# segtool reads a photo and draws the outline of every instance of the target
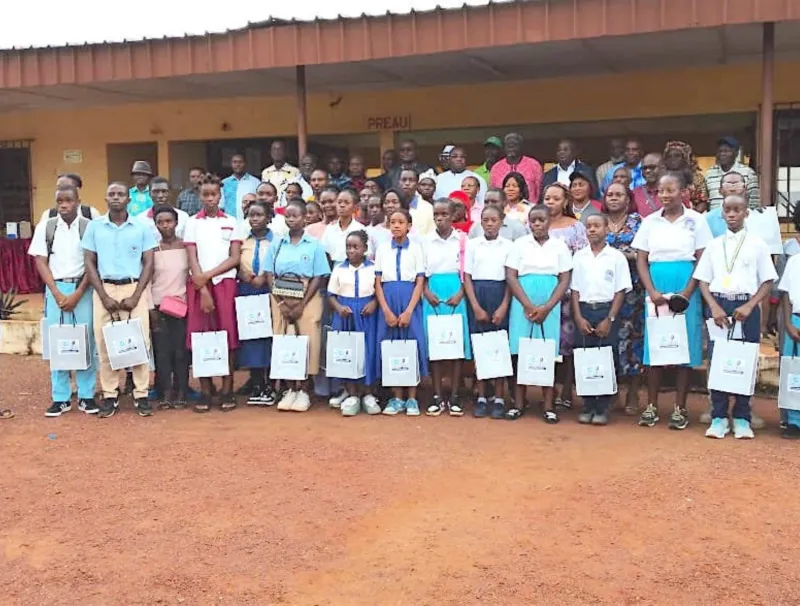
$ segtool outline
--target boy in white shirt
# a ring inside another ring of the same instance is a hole
[[[612,347],[616,358],[618,338],[618,325],[616,318],[624,301],[625,294],[633,288],[628,261],[620,251],[607,245],[608,217],[602,213],[586,218],[586,228],[590,246],[577,251],[573,258],[574,265],[571,284],[573,317],[577,328],[583,337],[577,344],[584,347]],[[583,409],[579,416],[579,422],[583,424],[606,425],[608,421],[608,411],[613,393],[601,396],[583,396]],[[582,370],[576,367],[576,373]]]
[[[768,248],[760,238],[749,236],[744,224],[749,213],[747,200],[742,195],[731,195],[724,198],[722,210],[727,226],[726,233],[712,241],[705,250],[695,270],[693,277],[698,280],[701,293],[708,307],[707,313],[719,327],[730,328],[733,322],[741,324],[743,338],[747,342],[758,343],[760,339],[760,304],[770,293],[773,283],[777,276]],[[712,405],[712,423],[706,433],[707,437],[722,439],[730,432],[728,410],[730,397],[734,397],[733,418],[734,437],[738,439],[752,439],[750,397],[713,390],[710,392]],[[711,356],[714,343],[710,342],[709,347]]]

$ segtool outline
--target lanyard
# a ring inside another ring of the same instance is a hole
[[[732,260],[728,263],[727,244],[727,236],[723,241],[724,262],[725,262],[726,271],[729,275],[731,273],[734,265],[739,255],[745,239],[747,234],[746,230],[745,230],[735,249]]]

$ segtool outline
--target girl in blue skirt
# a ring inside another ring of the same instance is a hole
[[[668,295],[679,294],[690,302],[685,314],[690,358],[690,364],[676,368],[676,401],[669,425],[672,429],[682,430],[688,426],[689,420],[686,404],[690,367],[698,367],[702,364],[703,344],[702,307],[700,293],[696,290],[697,282],[692,276],[697,262],[706,246],[713,238],[704,216],[683,206],[683,199],[688,196],[688,176],[681,172],[668,172],[659,180],[658,197],[663,206],[644,220],[632,243],[632,247],[637,250],[637,269],[650,301],[657,307],[668,304]],[[653,427],[658,421],[658,398],[662,380],[662,366],[650,366],[647,326],[644,328],[644,365],[648,367],[648,405],[640,417],[639,425]]]
[[[425,271],[423,251],[419,244],[409,240],[408,236],[411,225],[411,214],[405,209],[394,210],[389,219],[389,228],[392,235],[391,241],[380,244],[377,250],[375,265],[375,293],[379,306],[377,333],[377,367],[379,371],[382,367],[380,343],[386,340],[416,340],[420,377],[428,375],[427,351],[420,300],[423,292]],[[386,405],[383,414],[394,415],[404,412],[409,416],[420,416],[416,387],[408,387],[408,399],[403,398],[403,388],[393,387],[393,396]]]
[[[246,296],[268,294],[269,290],[267,284],[264,263],[273,235],[267,226],[272,218],[272,209],[265,202],[253,201],[248,208],[247,214],[250,230],[242,245],[238,275],[237,296]],[[255,406],[270,406],[275,403],[275,393],[268,379],[272,345],[272,338],[241,340],[237,355],[238,367],[249,369],[252,388],[247,404]]]
[[[512,355],[519,354],[519,338],[542,338],[555,341],[557,347],[560,341],[561,315],[561,301],[569,286],[572,267],[572,256],[564,240],[549,237],[550,213],[546,206],[539,204],[529,211],[528,218],[531,234],[515,241],[506,261],[506,276],[509,289],[513,297],[510,312],[510,347]],[[553,387],[543,387],[544,407],[543,418],[548,423],[557,423],[559,418],[553,406],[554,392]],[[520,417],[525,404],[526,386],[517,384],[515,400],[515,406],[506,413],[506,418],[514,420]]]
[[[435,201],[433,209],[435,230],[424,238],[423,242],[426,270],[426,283],[424,291],[423,313],[425,331],[430,316],[447,315],[460,315],[465,359],[471,359],[471,353],[466,303],[461,275],[464,259],[460,247],[466,244],[466,235],[454,229],[452,225],[453,216],[451,202],[448,198]],[[461,360],[438,360],[430,362],[433,379],[434,397],[426,412],[430,416],[439,416],[446,406],[451,416],[463,416],[463,408],[459,400],[458,392],[461,381]],[[443,394],[443,374],[450,372],[450,395],[446,399]]]
[[[504,216],[502,210],[496,206],[486,206],[481,213],[481,224],[483,235],[470,240],[467,245],[464,272],[464,288],[469,304],[469,332],[473,334],[508,329],[508,313],[510,302],[510,292],[507,286],[505,265],[512,248],[512,242],[499,236]],[[490,414],[493,419],[503,419],[505,414],[505,404],[503,393],[504,378],[494,379],[494,397],[490,413],[487,398],[485,381],[476,381],[477,398],[473,414],[478,419]]]
[[[375,266],[367,257],[368,236],[364,230],[358,230],[346,235],[345,246],[347,259],[334,267],[328,285],[329,304],[333,312],[332,323],[332,330],[364,333],[365,349],[365,375],[363,379],[355,381],[343,381],[345,389],[348,395],[340,405],[342,416],[355,416],[362,407],[367,414],[379,414],[381,410],[376,397],[372,394],[371,389],[376,379],[376,321],[377,302],[375,298]]]

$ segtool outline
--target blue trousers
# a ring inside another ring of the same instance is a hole
[[[72,322],[74,313],[75,324],[87,324],[89,337],[88,341],[91,364],[87,370],[75,371],[78,391],[78,398],[83,399],[94,398],[95,394],[97,367],[96,350],[93,327],[93,290],[89,287],[81,298],[74,312],[64,312],[64,322]],[[51,371],[52,398],[54,402],[65,402],[70,401],[72,393],[70,382],[70,371]],[[47,326],[59,324],[62,313],[49,289],[45,291],[45,315]],[[76,290],[77,284],[56,281],[57,288],[63,295],[70,295]]]
[[[734,404],[732,414],[733,418],[751,420],[751,413],[750,396],[731,394],[715,390],[710,390],[712,409],[712,419],[728,417],[730,398],[734,397]],[[742,325],[742,335],[745,341],[751,343],[760,343],[760,307],[757,307]],[[730,317],[736,309],[747,302],[747,298],[742,297],[742,300],[734,301],[722,298],[714,294],[714,298]],[[709,345],[709,360],[713,352],[713,340]],[[710,311],[706,308],[706,315],[710,318]]]
[[[575,338],[575,347],[590,348],[612,346],[614,353],[615,368],[618,367],[617,359],[618,355],[618,333],[619,321],[615,320],[608,335],[602,339],[594,334],[587,335],[577,334]],[[595,326],[608,317],[611,307],[611,303],[606,303],[591,305],[581,301],[580,306],[581,314],[589,323]],[[583,396],[584,410],[596,414],[606,414],[611,403],[612,395],[603,396]]]

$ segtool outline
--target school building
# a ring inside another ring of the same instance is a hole
[[[529,0],[455,9],[313,22],[267,21],[223,34],[53,48],[31,48],[0,52],[0,224],[34,218],[51,205],[54,180],[59,172],[78,172],[84,180],[83,200],[102,209],[106,184],[111,180],[128,180],[133,160],[147,160],[179,190],[193,164],[223,172],[232,152],[244,149],[253,174],[270,164],[268,147],[276,136],[287,140],[293,164],[303,151],[362,153],[371,167],[379,166],[380,152],[408,135],[420,144],[422,160],[432,163],[444,143],[464,144],[472,164],[481,163],[483,139],[515,130],[525,135],[525,152],[547,163],[554,160],[557,139],[568,136],[578,142],[583,160],[596,165],[606,160],[610,136],[638,136],[648,150],[660,150],[667,139],[687,140],[699,156],[712,157],[719,135],[738,136],[762,176],[762,198],[784,203],[792,196],[793,166],[800,166],[797,126],[800,114],[800,0]]]

